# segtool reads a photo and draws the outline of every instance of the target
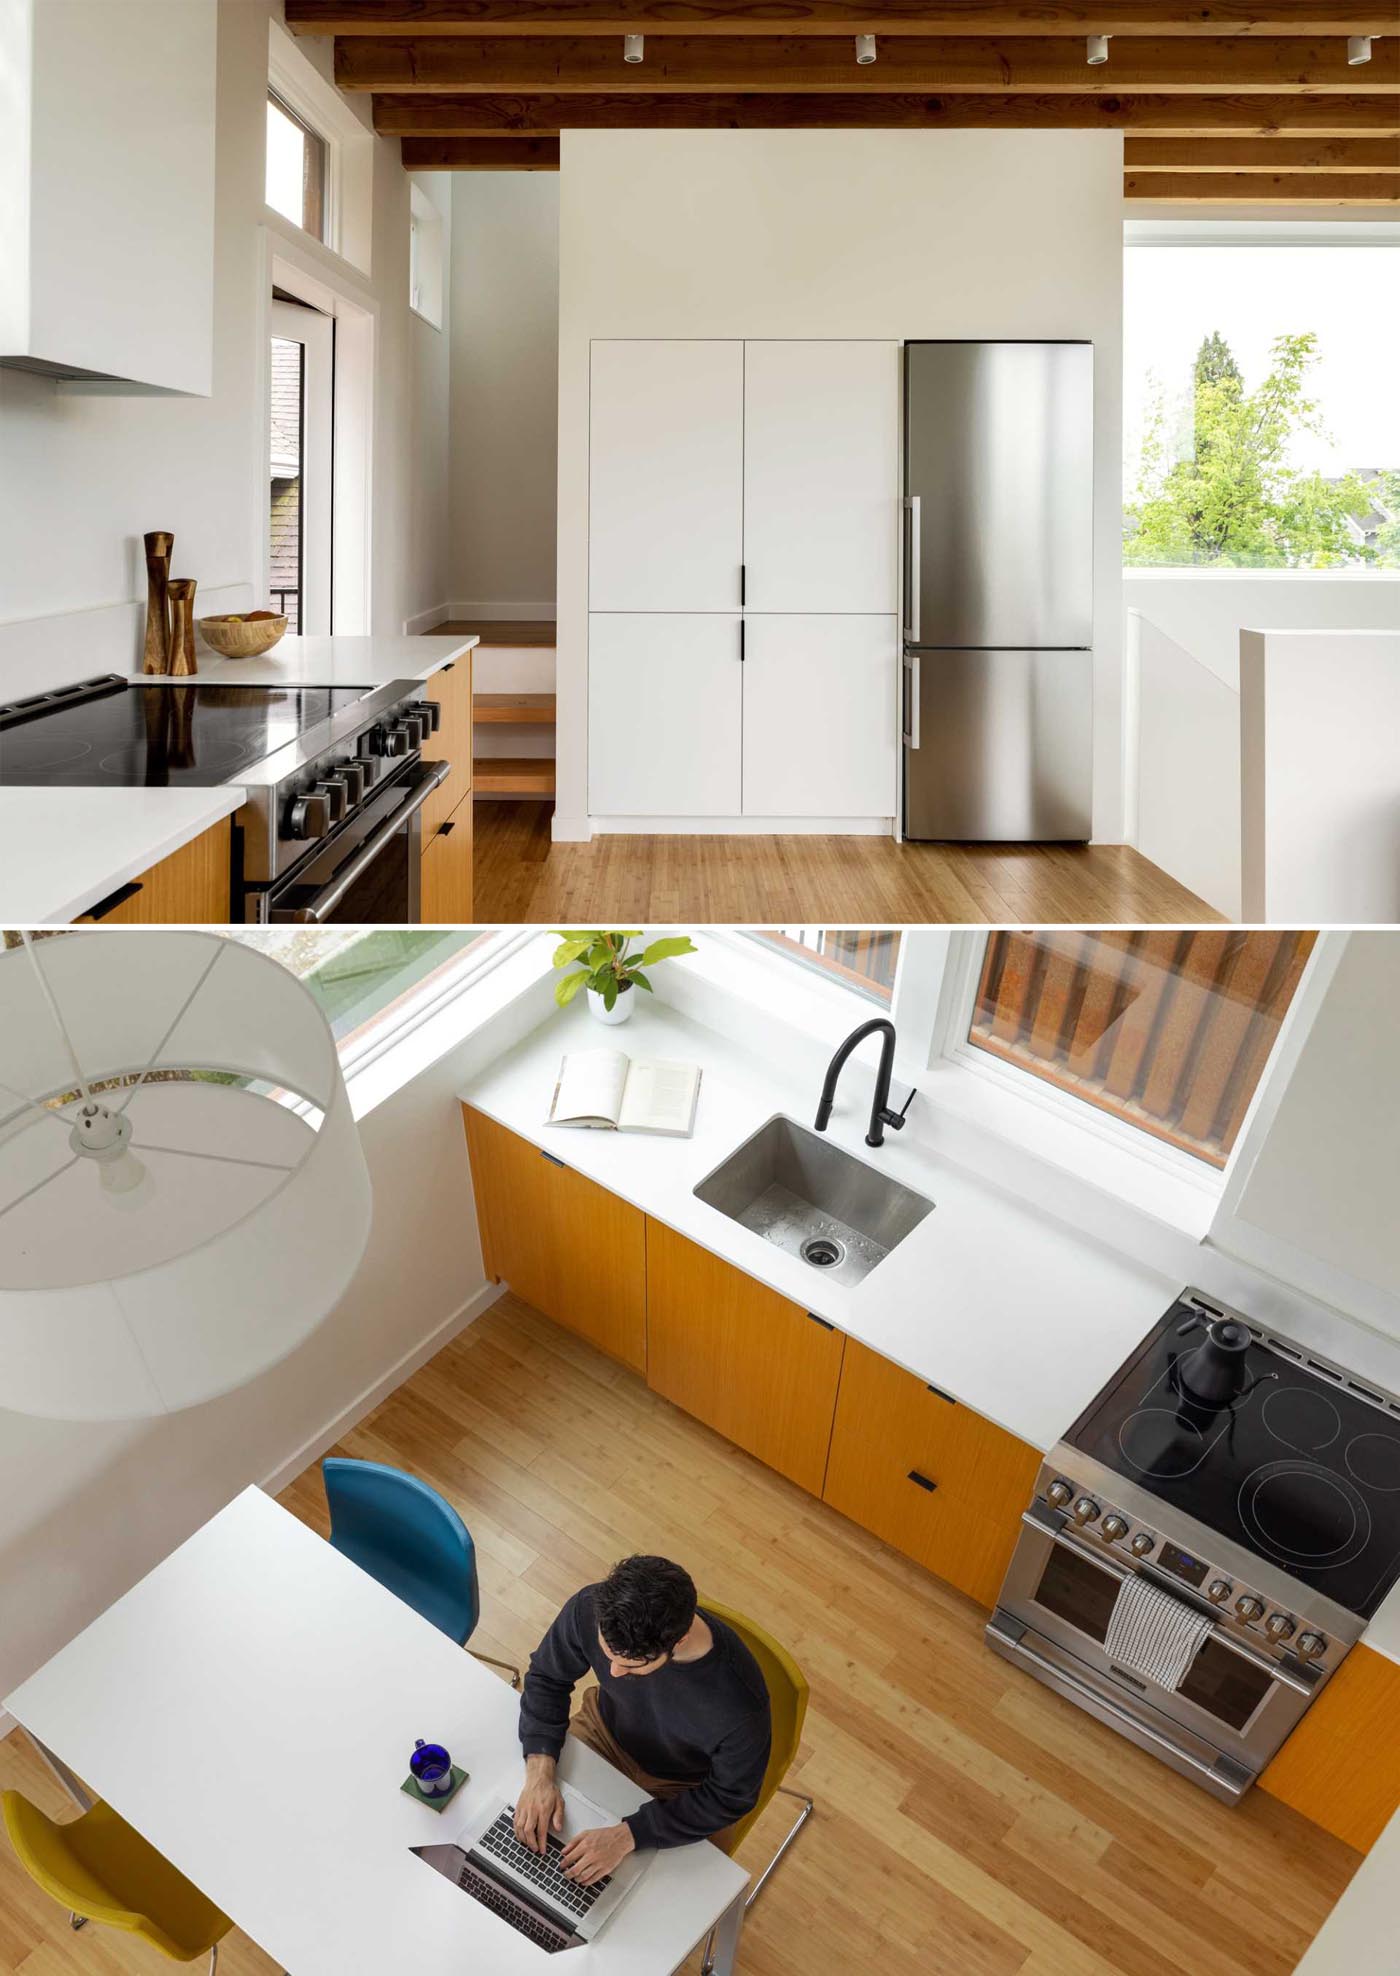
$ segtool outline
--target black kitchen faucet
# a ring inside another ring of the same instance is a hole
[[[881,1050],[869,1124],[865,1143],[873,1148],[883,1145],[885,1128],[902,1129],[909,1106],[916,1094],[913,1087],[898,1087],[903,1099],[896,1110],[891,1107],[892,1074],[896,1036],[894,1025],[887,1017],[872,1019],[860,1025],[839,1046],[827,1067],[815,1120],[815,1130],[824,1132],[829,1122],[839,1076],[848,1058],[865,1037],[877,1032],[881,1035]]]

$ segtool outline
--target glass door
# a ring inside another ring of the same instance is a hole
[[[331,632],[332,528],[333,319],[309,307],[277,298],[272,304],[270,320],[268,470],[268,603],[287,616],[289,632],[324,633]]]

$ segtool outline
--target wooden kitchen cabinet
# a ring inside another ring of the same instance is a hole
[[[451,817],[441,824],[432,839],[424,844],[420,864],[420,923],[426,925],[459,925],[471,921],[473,894],[473,799],[470,789]]]
[[[647,1220],[648,1385],[811,1493],[821,1494],[845,1341],[842,1334],[657,1221]]]
[[[639,1372],[646,1364],[646,1219],[638,1210],[471,1107],[463,1107],[484,1263],[489,1277],[506,1282],[516,1295],[567,1329]]]
[[[852,1339],[847,1345],[823,1496],[828,1503],[985,1606],[993,1607],[1040,1464],[1039,1451]]]
[[[1400,1804],[1400,1665],[1362,1643],[1353,1649],[1258,1780],[1261,1788],[1287,1803],[1343,1841],[1363,1851],[1370,1848]]]
[[[78,919],[77,924],[228,924],[230,911],[231,819],[225,818],[122,887],[117,888]]]
[[[455,814],[472,789],[473,723],[472,654],[470,650],[432,675],[424,684],[422,698],[438,705],[441,710],[439,730],[423,745],[424,759],[450,761],[451,773],[424,803],[422,815],[422,836],[425,849],[444,822]]]

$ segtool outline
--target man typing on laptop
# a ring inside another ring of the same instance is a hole
[[[585,1587],[567,1602],[531,1658],[522,1693],[520,1732],[527,1773],[515,1807],[514,1830],[525,1846],[543,1854],[550,1833],[563,1830],[564,1804],[556,1778],[557,1760],[569,1730],[656,1799],[619,1822],[577,1833],[561,1856],[566,1877],[586,1887],[611,1874],[634,1849],[669,1847],[708,1839],[726,1850],[730,1830],[757,1803],[769,1755],[771,1730],[768,1694],[757,1662],[730,1627],[699,1609],[693,1580],[669,1559],[635,1555],[619,1562],[601,1583]],[[599,1686],[587,1690],[571,1723],[569,1712],[574,1687],[591,1667]]]

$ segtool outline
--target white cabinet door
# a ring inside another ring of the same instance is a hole
[[[590,607],[591,611],[733,611],[740,604],[743,478],[743,345],[739,341],[595,341],[591,354],[590,439]]]
[[[897,616],[753,616],[747,620],[743,718],[743,808],[746,816],[893,817],[897,807],[899,645]]]
[[[736,816],[741,808],[740,756],[744,666],[740,660],[740,621],[737,616],[639,614],[591,615],[589,641],[589,810],[595,815]]]
[[[745,344],[744,535],[747,607],[758,611],[881,613],[898,610],[899,470],[899,345],[889,341],[776,341]]]

